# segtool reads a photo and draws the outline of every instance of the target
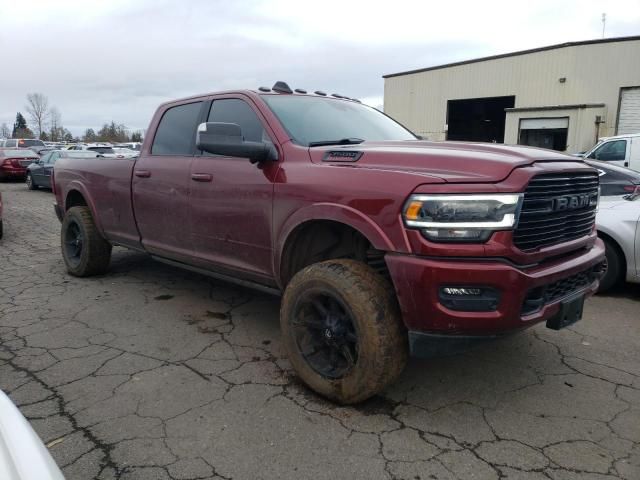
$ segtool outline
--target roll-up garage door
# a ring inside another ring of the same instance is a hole
[[[640,87],[634,87],[630,88],[625,88],[621,89],[620,106],[618,117],[618,123],[617,134],[623,134],[640,133]]]

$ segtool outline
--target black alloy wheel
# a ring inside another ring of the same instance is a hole
[[[340,379],[349,373],[358,361],[358,337],[351,311],[342,301],[331,293],[322,289],[312,289],[307,291],[298,299],[292,324],[298,350],[312,369],[324,377],[331,379]]]
[[[77,266],[80,264],[84,242],[82,231],[79,225],[74,221],[68,223],[66,233],[64,239],[64,244],[66,257],[73,266]]]

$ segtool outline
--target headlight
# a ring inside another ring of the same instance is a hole
[[[460,195],[411,195],[404,208],[403,215],[406,226],[421,229],[424,236],[433,241],[456,242],[485,242],[495,230],[510,230],[516,226],[522,202],[523,194],[482,194]]]

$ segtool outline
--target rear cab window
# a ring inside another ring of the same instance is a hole
[[[195,137],[201,109],[202,105],[202,101],[191,103],[171,107],[165,111],[158,125],[152,145],[151,150],[151,155],[164,155],[187,156],[193,155],[195,146]]]

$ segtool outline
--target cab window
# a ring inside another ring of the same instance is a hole
[[[589,157],[597,160],[606,161],[624,161],[626,157],[626,140],[616,140],[614,141],[606,142],[592,152],[592,153]]]
[[[152,155],[169,155],[184,156],[193,155],[193,151],[196,132],[202,102],[194,102],[169,108],[163,115],[158,125],[151,150]]]
[[[222,99],[213,101],[207,121],[212,122],[234,123],[240,126],[245,141],[261,142],[270,141],[265,132],[263,125],[254,111],[245,101],[238,99]]]

